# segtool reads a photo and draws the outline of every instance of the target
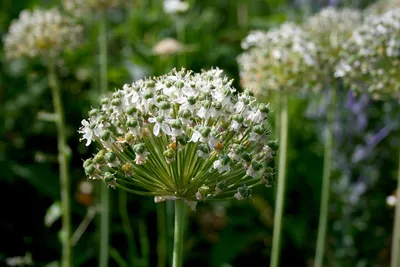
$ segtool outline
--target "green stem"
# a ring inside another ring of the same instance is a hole
[[[109,202],[110,194],[106,184],[101,184],[101,204],[102,208],[100,224],[100,244],[99,267],[108,267],[109,247]],[[100,93],[103,94],[107,91],[108,84],[107,77],[107,34],[106,19],[103,12],[101,20],[100,21],[98,41],[99,45],[99,64],[100,86]]]
[[[333,89],[330,91],[331,95],[330,107],[327,116],[327,124],[325,140],[324,145],[324,159],[323,176],[321,196],[320,213],[318,230],[316,250],[314,265],[314,267],[323,267],[324,252],[327,228],[328,216],[329,203],[330,187],[330,183],[332,167],[332,162],[333,132],[333,125],[335,102],[335,93]]]
[[[393,229],[392,249],[391,252],[391,267],[399,267],[400,265],[399,259],[400,249],[400,149],[399,151],[398,173],[397,181],[396,198],[397,198],[395,212],[395,217]]]
[[[281,95],[280,116],[280,138],[279,159],[278,180],[277,193],[277,197],[274,218],[273,240],[272,244],[271,267],[278,267],[279,263],[279,258],[281,242],[281,237],[282,221],[284,206],[284,200],[286,177],[285,179],[286,173],[287,149],[288,133],[288,98],[286,94]]]
[[[135,241],[131,223],[129,219],[129,215],[127,207],[127,192],[121,190],[118,192],[119,196],[119,210],[123,227],[127,240],[129,254],[131,259],[132,259],[132,264],[134,265],[137,263],[138,259],[138,255]]]
[[[141,248],[142,256],[142,266],[146,266],[145,267],[149,266],[149,257],[150,253],[149,244],[149,236],[148,238],[146,223],[144,219],[140,219],[139,222],[139,236]]]
[[[166,266],[166,249],[167,251],[166,244],[166,204],[167,203],[163,202],[156,205],[157,215],[158,236],[157,251],[158,260],[157,262],[157,266],[162,267]]]
[[[66,267],[72,266],[72,247],[71,242],[72,230],[71,226],[70,189],[70,182],[68,165],[69,163],[69,152],[67,143],[66,130],[64,115],[64,111],[61,96],[61,91],[54,64],[54,59],[50,59],[48,65],[48,73],[49,85],[52,91],[53,103],[56,115],[57,138],[58,146],[58,158],[60,177],[61,199],[62,221],[62,255],[61,266]]]
[[[183,247],[183,241],[185,213],[185,205],[183,200],[175,200],[175,215],[174,236],[174,241],[173,262],[173,267],[181,267],[182,265]]]

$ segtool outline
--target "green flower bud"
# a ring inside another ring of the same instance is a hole
[[[251,162],[252,159],[249,153],[246,152],[241,154],[242,159],[246,162]]]
[[[158,97],[157,95],[156,101],[159,103],[163,101],[167,101],[169,99],[168,96],[164,95],[159,95]]]
[[[137,127],[139,124],[137,120],[133,119],[128,119],[127,123],[125,124],[129,127]]]
[[[257,125],[253,127],[253,132],[254,132],[259,135],[261,135],[265,133],[265,129],[264,129],[263,125]]]
[[[203,137],[208,137],[211,131],[211,128],[206,126],[205,126],[200,132]]]
[[[205,108],[209,109],[211,107],[212,103],[210,100],[205,100],[202,102],[202,106]]]
[[[171,124],[171,127],[176,129],[180,129],[182,128],[182,124],[180,120],[179,119],[175,119]]]
[[[88,158],[90,159],[85,160],[83,164],[83,167],[86,167],[92,164],[93,162],[92,158]]]
[[[99,112],[99,110],[97,109],[93,109],[89,111],[89,116],[96,116]]]
[[[222,108],[222,104],[219,102],[214,101],[213,103],[212,101],[212,106],[217,110],[221,110]]]
[[[84,168],[86,175],[90,176],[91,175],[95,172],[96,169],[95,168],[93,164],[91,164],[89,165]]]
[[[241,198],[244,199],[249,198],[251,195],[251,189],[249,188],[245,185],[242,185],[244,186],[238,188],[238,193],[239,193]]]
[[[145,93],[144,92],[144,97],[146,100],[152,98],[154,96],[153,92],[149,91]]]
[[[232,116],[232,119],[240,123],[243,123],[244,119],[243,115],[239,114],[236,114]]]
[[[268,114],[270,110],[268,106],[262,103],[260,104],[259,105],[259,110],[264,113],[267,114]]]
[[[134,106],[130,106],[126,109],[126,113],[129,115],[136,114],[137,110],[138,109]]]
[[[111,136],[111,132],[107,130],[105,131],[101,134],[101,139],[105,141],[109,140],[110,136]]]
[[[184,110],[180,112],[180,116],[184,118],[185,119],[186,119],[190,118],[191,114],[192,113],[188,110]]]
[[[153,88],[157,85],[156,84],[155,81],[151,80],[150,80],[148,81],[147,81],[146,85],[148,86],[146,87]]]
[[[170,103],[166,101],[162,101],[160,104],[160,108],[163,110],[169,109],[171,106],[171,104]]]
[[[220,162],[222,165],[226,165],[229,164],[230,160],[230,158],[226,155],[221,155],[219,158]]]
[[[228,185],[226,181],[227,180],[221,180],[223,181],[218,181],[216,185],[216,189],[215,190],[217,193],[222,191],[226,189],[227,189]]]
[[[104,161],[104,155],[100,153],[95,156],[93,161],[96,163],[100,163]]]
[[[189,140],[189,137],[186,135],[181,135],[177,137],[177,139],[178,143],[182,145],[186,145]]]
[[[210,151],[210,149],[208,145],[206,144],[201,144],[198,146],[198,150],[206,154],[208,154]]]
[[[125,133],[125,138],[124,138],[127,142],[131,142],[132,141],[134,137],[132,133],[127,133],[126,135]]]
[[[205,196],[209,193],[210,189],[209,187],[203,184],[198,190],[201,194],[203,196]]]
[[[170,148],[166,150],[163,152],[164,157],[166,157],[168,159],[173,159],[175,155],[175,153],[173,149]]]
[[[113,152],[107,152],[105,155],[105,157],[107,161],[108,162],[112,163],[113,162],[116,160],[116,154]]]
[[[273,151],[277,151],[279,147],[279,143],[278,145],[277,141],[270,141],[269,140],[268,145]]]
[[[118,91],[117,91],[113,93],[112,96],[113,99],[121,98],[122,96],[122,92]]]
[[[120,106],[121,104],[121,100],[119,99],[113,99],[111,102],[112,105],[115,106]]]
[[[109,98],[105,98],[101,99],[100,103],[102,104],[100,105],[105,105],[109,103]]]
[[[138,154],[143,154],[145,151],[145,145],[142,143],[140,143],[133,146],[133,148],[134,152]]]
[[[194,96],[190,96],[187,98],[187,102],[188,101],[190,105],[194,105],[196,102],[197,101],[195,97]]]
[[[181,88],[185,85],[184,84],[182,81],[177,81],[175,84],[176,87],[180,89]]]
[[[164,117],[162,116],[158,116],[157,118],[156,116],[156,120],[158,123],[162,123],[164,121]]]
[[[256,161],[252,161],[251,166],[252,164],[252,168],[256,171],[258,171],[262,169],[263,165],[260,163]]]
[[[108,183],[113,181],[114,179],[115,181],[115,177],[114,174],[110,173],[111,172],[106,172],[104,175],[104,182]]]

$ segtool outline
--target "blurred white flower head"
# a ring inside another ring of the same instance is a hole
[[[166,56],[176,54],[184,51],[184,45],[175,39],[171,38],[166,38],[162,40],[155,44],[152,50],[154,54],[162,56]]]
[[[175,0],[164,0],[163,5],[164,12],[168,14],[175,14],[182,13],[186,12],[189,8],[189,3],[185,1]]]
[[[329,7],[322,10],[307,20],[303,26],[304,30],[308,32],[313,39],[318,45],[320,49],[320,56],[322,61],[330,64],[324,64],[329,70],[331,72],[336,62],[341,49],[341,45],[351,37],[352,33],[362,22],[362,14],[359,10],[347,8],[340,9],[331,7]]]
[[[6,35],[4,41],[5,50],[7,58],[15,58],[27,56],[32,58],[39,56],[53,57],[57,56],[66,49],[70,49],[76,47],[79,43],[82,32],[82,27],[63,15],[56,9],[42,10],[44,9],[36,9],[33,11],[23,10],[18,19],[14,20],[11,24],[9,31]]]
[[[400,8],[396,8],[381,15],[371,15],[366,18],[364,23],[354,31],[350,39],[342,45],[340,56],[340,60],[336,68],[335,76],[340,77],[357,92],[362,93],[369,93],[372,97],[380,99],[387,98],[396,98],[400,100]]]
[[[286,92],[291,91],[318,91],[321,86],[319,79],[319,75],[320,69],[318,57],[319,48],[317,45],[304,30],[292,23],[285,23],[278,28],[267,32],[257,31],[252,32],[242,41],[242,48],[246,51],[238,57],[238,61],[240,70],[241,81],[244,86],[249,88],[259,95],[266,95],[269,90]]]

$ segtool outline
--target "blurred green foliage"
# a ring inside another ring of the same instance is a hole
[[[240,87],[236,58],[241,53],[240,42],[251,29],[268,29],[288,19],[297,20],[301,17],[300,3],[281,0],[216,0],[190,1],[189,12],[175,16],[164,14],[161,0],[136,0],[129,8],[112,10],[107,13],[109,50],[109,88],[114,88],[146,76],[163,74],[172,68],[184,66],[195,71],[217,66],[225,70],[228,76],[235,79],[235,86]],[[56,158],[56,130],[53,122],[44,119],[53,109],[45,71],[39,61],[18,60],[10,62],[4,58],[4,51],[0,47],[0,194],[1,198],[0,265],[8,258],[31,252],[36,267],[59,260],[60,244],[58,239],[59,221],[47,228],[44,223],[45,211],[60,198]],[[248,266],[266,266],[269,261],[275,186],[267,188],[258,188],[250,201],[215,204],[199,204],[197,213],[190,213],[185,248],[186,266]],[[283,237],[282,266],[310,266],[314,253],[319,206],[322,168],[322,147],[315,120],[304,116],[310,99],[293,97],[290,102],[289,156],[288,181]],[[367,164],[374,164],[380,156],[379,178],[364,194],[355,213],[345,213],[350,223],[353,215],[362,219],[368,209],[367,227],[356,229],[350,227],[346,234],[354,236],[356,252],[342,259],[335,254],[338,250],[347,248],[334,240],[342,240],[344,231],[334,228],[336,220],[341,220],[347,204],[340,195],[333,195],[329,229],[328,266],[385,266],[388,261],[393,212],[385,205],[385,199],[395,187],[395,164],[394,147],[400,143],[388,139],[378,145],[382,155],[376,154]],[[78,227],[89,207],[96,204],[96,192],[85,196],[79,189],[80,183],[85,180],[81,159],[92,153],[79,139],[77,132],[81,120],[98,97],[97,45],[98,17],[93,14],[84,20],[85,36],[80,49],[66,52],[59,62],[67,124],[69,145],[72,151],[71,173],[74,198],[72,205],[74,230]],[[145,255],[148,245],[150,266],[156,266],[157,227],[155,205],[152,199],[128,195],[128,209],[140,255]],[[117,201],[118,191],[112,191],[111,266],[123,266],[131,263]],[[97,260],[98,238],[97,232],[98,222],[95,218],[74,248],[74,266],[95,266]],[[12,19],[16,18],[22,9],[40,6],[50,7],[56,5],[58,1],[24,0],[2,0],[0,4],[0,35],[4,36]],[[168,56],[157,56],[152,51],[153,45],[165,38],[175,38],[190,48],[189,52]],[[374,131],[383,126],[380,103],[371,105],[378,116],[370,118]],[[350,152],[366,141],[361,138],[342,144]],[[328,3],[313,3],[313,9]],[[336,180],[342,176],[338,167]],[[353,173],[354,180],[359,174]]]

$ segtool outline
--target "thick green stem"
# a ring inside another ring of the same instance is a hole
[[[131,264],[133,265],[137,264],[138,260],[138,256],[136,243],[134,239],[134,232],[133,232],[131,223],[129,217],[129,213],[127,207],[127,192],[121,190],[118,192],[119,196],[119,210],[124,230],[127,240],[128,245],[128,249],[131,260]]]
[[[399,259],[400,249],[400,149],[399,151],[398,173],[397,182],[396,195],[396,199],[397,197],[395,212],[395,216],[393,230],[392,244],[391,257],[391,267],[399,267],[400,265]]]
[[[72,250],[71,239],[72,233],[71,224],[70,191],[70,182],[68,165],[69,163],[69,151],[67,143],[66,130],[64,115],[64,111],[61,96],[61,89],[57,77],[54,63],[54,59],[50,59],[48,65],[48,73],[49,85],[52,91],[53,104],[54,106],[56,117],[57,136],[58,146],[58,158],[60,177],[61,200],[62,220],[62,262],[61,266],[66,267],[72,266]]]
[[[109,248],[108,250],[109,244],[109,191],[105,183],[101,185],[101,204],[102,208],[100,224],[100,245],[99,266],[104,267],[108,267]],[[107,34],[106,19],[104,13],[100,20],[98,41],[99,45],[99,65],[100,87],[100,93],[103,94],[107,91],[108,84],[107,77]]]
[[[183,241],[185,213],[185,205],[183,200],[175,200],[175,215],[174,236],[174,241],[173,262],[173,267],[181,267],[182,265],[183,247]]]
[[[318,231],[316,250],[314,265],[314,267],[323,267],[324,252],[327,228],[328,216],[329,203],[330,187],[330,183],[332,167],[332,159],[333,137],[333,125],[335,102],[335,93],[333,88],[330,92],[331,94],[331,98],[330,105],[327,116],[327,124],[325,140],[324,145],[324,158],[323,177],[321,195],[320,213]]]
[[[158,267],[162,267],[166,266],[166,256],[167,252],[166,243],[166,203],[164,202],[160,202],[162,203],[157,204],[156,208],[157,210],[157,220],[158,232],[157,255],[158,259],[157,264]]]
[[[280,250],[281,242],[281,237],[282,221],[284,206],[284,200],[286,177],[287,145],[288,137],[288,98],[286,94],[281,95],[280,116],[280,139],[279,158],[278,181],[277,192],[277,196],[275,208],[274,220],[273,239],[272,244],[271,267],[278,267],[279,263]]]

